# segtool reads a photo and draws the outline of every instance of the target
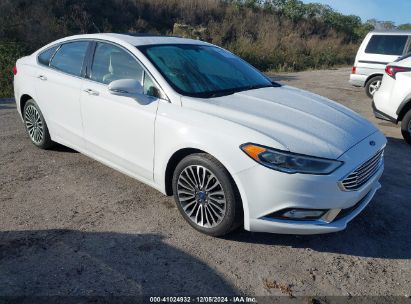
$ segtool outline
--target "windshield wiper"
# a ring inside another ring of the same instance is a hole
[[[257,89],[271,87],[281,87],[281,85],[277,83],[273,82],[272,84],[268,85],[254,85],[243,87],[218,91],[210,92],[206,92],[198,94],[196,97],[205,98],[213,98],[231,95],[240,92]]]

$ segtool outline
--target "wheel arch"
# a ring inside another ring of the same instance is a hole
[[[411,96],[410,96],[402,102],[397,111],[397,116],[398,114],[397,120],[400,121],[401,121],[406,114],[407,112],[411,110]]]
[[[195,148],[182,148],[174,153],[170,158],[167,164],[164,176],[165,187],[165,191],[166,195],[170,196],[173,195],[172,182],[173,175],[176,168],[179,162],[186,157],[192,154],[201,153],[205,153],[210,154],[205,151]]]
[[[244,224],[248,224],[248,213],[249,215],[248,207],[246,203],[246,198],[242,188],[235,176],[230,172],[230,168],[228,168],[226,164],[217,157],[203,149],[188,147],[186,148],[182,148],[173,153],[168,162],[166,168],[164,176],[165,188],[165,194],[169,196],[173,196],[172,181],[173,175],[176,168],[179,162],[186,157],[193,154],[201,153],[205,153],[213,157],[221,163],[228,172],[231,179],[236,192],[241,201],[241,209],[244,221]]]
[[[19,102],[19,106],[20,112],[23,118],[23,116],[24,108],[26,103],[28,102],[26,101],[33,99],[29,94],[23,94],[20,98]]]
[[[376,73],[374,74],[373,74],[369,76],[368,77],[364,83],[364,87],[366,87],[369,81],[373,78],[378,76],[383,77],[383,74],[381,73]]]

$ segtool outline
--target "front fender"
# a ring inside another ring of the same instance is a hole
[[[255,161],[248,157],[239,147],[243,144],[249,142],[253,142],[280,149],[286,149],[274,140],[256,131],[230,121],[194,110],[182,107],[169,103],[160,103],[158,110],[155,129],[154,180],[160,191],[166,193],[165,177],[167,165],[172,156],[181,149],[190,148],[201,150],[213,156],[223,164],[235,181],[241,196],[243,204],[245,224],[246,230],[248,226],[248,217],[249,211],[247,197],[243,186],[237,176],[238,173],[258,165]]]

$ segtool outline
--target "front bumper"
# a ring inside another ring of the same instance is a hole
[[[384,169],[383,163],[372,177],[356,191],[343,191],[339,186],[339,181],[365,162],[386,145],[386,139],[380,132],[376,132],[353,147],[338,159],[344,161],[344,165],[330,175],[285,174],[259,165],[239,173],[236,176],[236,180],[240,182],[240,190],[243,199],[245,219],[245,229],[258,232],[266,232],[286,234],[319,234],[339,231],[345,229],[348,223],[360,213],[370,202],[375,194],[381,186],[378,181],[382,174]],[[272,217],[271,215],[286,209],[313,209],[330,210],[337,211],[337,217],[329,222],[322,219],[308,220],[294,220]],[[371,146],[369,141],[375,141],[375,145]]]

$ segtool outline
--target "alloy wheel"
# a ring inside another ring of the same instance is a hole
[[[39,144],[42,142],[44,134],[44,125],[41,117],[39,112],[36,107],[32,105],[28,105],[26,108],[25,113],[25,122],[28,132],[29,135],[31,139],[34,143]]]
[[[381,85],[381,80],[375,80],[377,81],[373,81],[369,86],[369,93],[372,95],[374,95],[377,90],[378,90]]]
[[[199,226],[207,228],[213,228],[220,224],[224,218],[226,211],[227,204],[225,194],[221,184],[217,177],[209,170],[203,166],[197,165],[192,165],[185,168],[179,175],[177,183],[177,190],[178,200],[184,212],[192,222]]]

